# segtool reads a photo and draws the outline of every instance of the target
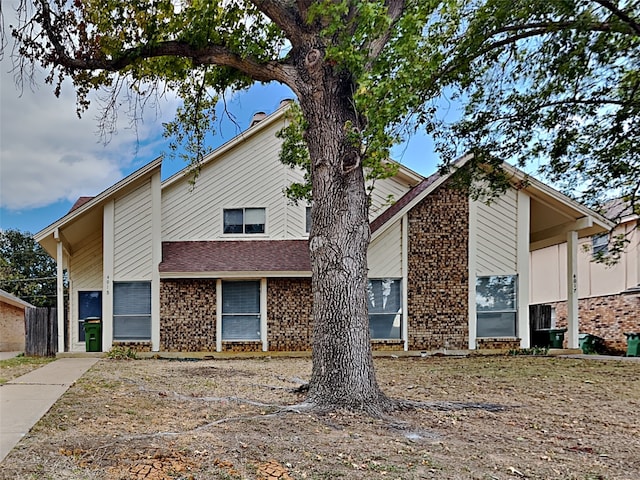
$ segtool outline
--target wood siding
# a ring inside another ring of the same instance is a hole
[[[405,182],[403,182],[394,177],[376,181],[371,196],[371,203],[369,217],[370,221],[374,220],[378,216],[391,205],[401,198],[406,193],[410,190],[410,186]]]
[[[103,256],[102,231],[94,231],[74,253],[69,259],[69,278],[75,293],[78,289],[85,290],[102,290],[102,274]]]
[[[368,256],[369,278],[402,278],[402,223],[400,220],[395,223],[382,235],[371,242],[368,251]]]
[[[114,281],[150,279],[152,274],[152,242],[153,238],[152,225],[151,183],[147,182],[142,186],[115,201],[114,244]]]
[[[282,125],[277,122],[268,128],[256,133],[252,141],[238,146],[226,152],[203,167],[193,187],[189,182],[190,176],[162,188],[162,241],[195,240],[207,240],[238,237],[222,235],[222,213],[224,208],[261,207],[266,208],[266,237],[273,239],[285,239],[287,215],[283,213],[288,203],[282,192],[291,170],[278,162],[281,141],[274,134]],[[298,224],[304,228],[304,208],[295,208],[301,218]],[[298,234],[299,238],[304,233],[304,229]]]
[[[477,275],[500,274],[513,274],[517,272],[517,191],[509,190],[488,205],[482,202],[477,202],[477,267],[476,271]]]

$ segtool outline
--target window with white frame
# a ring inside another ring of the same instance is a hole
[[[477,333],[477,337],[517,337],[517,276],[513,275],[477,276],[476,287]]]
[[[78,291],[78,342],[85,342],[84,322],[88,319],[102,318],[102,291]]]
[[[223,341],[251,341],[260,340],[261,336],[260,327],[261,312],[260,311],[260,281],[222,281],[222,331],[221,336]]]
[[[150,340],[151,336],[151,282],[142,281],[134,282],[114,282],[113,287],[113,336],[114,340],[125,341],[131,341]]]
[[[401,339],[402,331],[401,325],[402,318],[401,283],[401,279],[391,278],[386,278],[382,279],[368,279],[368,306],[370,335],[372,339]]]
[[[592,247],[592,256],[597,257],[602,255],[606,255],[608,253],[609,235],[605,233],[604,234],[595,235],[591,237]]]
[[[265,234],[266,215],[265,208],[235,208],[233,209],[223,209],[223,223],[224,221],[223,232],[226,234]]]

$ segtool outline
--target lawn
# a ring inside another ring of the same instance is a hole
[[[385,393],[394,398],[425,402],[423,407],[395,412],[390,418],[378,419],[342,411],[319,415],[285,410],[281,407],[296,404],[304,398],[292,390],[309,378],[311,367],[309,358],[276,358],[188,361],[103,359],[82,377],[4,460],[0,478],[37,479],[391,479],[640,479],[640,363],[526,356],[457,358],[439,357],[376,358],[378,379]]]

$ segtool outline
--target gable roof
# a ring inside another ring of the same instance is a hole
[[[280,276],[284,272],[290,272],[302,276],[309,276],[311,269],[307,240],[240,240],[232,241],[223,240],[219,241],[188,241],[162,242],[162,261],[159,266],[160,273],[167,277],[177,277],[180,273],[245,272],[277,272]]]
[[[34,308],[35,306],[23,300],[4,290],[0,289],[0,301],[7,304],[23,309],[28,308]]]
[[[102,225],[102,211],[97,215],[94,208],[130,189],[135,188],[161,169],[162,157],[159,157],[140,168],[94,197],[82,197],[78,200],[67,214],[34,235],[34,239],[55,259],[56,253],[56,242],[53,238],[53,234],[58,230],[64,228],[66,229],[74,224],[78,225],[83,221],[93,226]],[[66,230],[67,241],[73,241],[76,236],[81,240],[86,232],[80,230],[75,236]],[[91,218],[92,214],[96,218]]]

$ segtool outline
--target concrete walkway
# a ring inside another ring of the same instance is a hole
[[[15,351],[17,352],[0,352],[0,360],[5,360],[10,359],[16,357],[22,353],[23,352],[19,352]]]
[[[11,450],[29,431],[35,424],[67,390],[78,379],[92,366],[100,359],[94,358],[60,358],[29,373],[0,386],[0,461],[1,463]]]

